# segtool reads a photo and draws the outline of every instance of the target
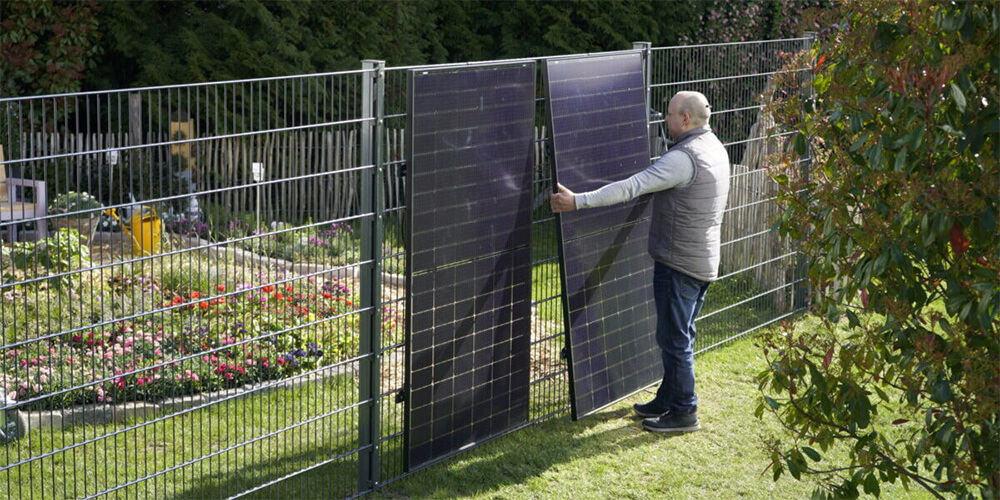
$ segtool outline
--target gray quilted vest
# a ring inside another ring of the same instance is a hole
[[[694,178],[690,183],[655,193],[653,197],[653,208],[648,251],[653,258],[673,269],[703,281],[713,281],[717,279],[720,260],[721,226],[729,192],[730,162],[726,149],[709,127],[705,126],[690,131],[682,136],[670,149],[668,154],[687,154],[694,162]]]

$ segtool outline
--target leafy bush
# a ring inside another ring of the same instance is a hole
[[[799,155],[815,147],[815,166],[805,176],[793,159],[775,173],[785,210],[779,222],[782,232],[799,239],[808,260],[814,310],[825,318],[825,326],[807,333],[781,332],[761,339],[770,367],[758,378],[766,396],[757,413],[774,412],[789,432],[770,441],[773,475],[822,474],[826,488],[815,497],[857,498],[860,490],[878,496],[880,482],[914,483],[940,496],[1000,498],[1000,261],[996,219],[1000,206],[1000,152],[997,133],[1000,116],[1000,5],[993,3],[887,2],[858,0],[845,2],[843,14],[826,40],[812,50],[815,95],[807,86],[796,92],[773,95],[776,121],[799,132],[793,143]],[[849,464],[821,465],[822,453],[839,442],[849,443]],[[796,76],[790,75],[777,89],[796,89]],[[847,334],[836,334],[838,324],[849,329]]]
[[[69,214],[68,216],[72,218],[89,218],[97,215],[95,211],[101,208],[102,204],[95,198],[86,192],[80,192],[70,191],[56,197],[48,206],[48,213],[53,215],[62,214]]]
[[[57,231],[50,237],[34,242],[15,242],[9,248],[3,247],[4,263],[10,262],[10,268],[3,268],[3,282],[12,282],[56,274],[45,282],[60,287],[73,284],[74,276],[63,274],[68,272],[90,266],[89,247],[82,242],[78,230],[65,228]]]

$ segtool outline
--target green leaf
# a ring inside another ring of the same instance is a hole
[[[949,381],[943,377],[939,377],[931,389],[931,400],[940,404],[951,400],[952,394]]]
[[[896,155],[894,166],[894,170],[898,172],[903,170],[906,164],[907,152],[907,147],[903,145],[903,147]]]
[[[793,478],[797,480],[801,479],[801,470],[799,466],[791,457],[787,457],[786,462],[788,469]]]
[[[856,314],[850,310],[845,311],[845,312],[849,322],[849,326],[852,328],[856,328],[861,326],[860,320]]]
[[[966,99],[963,93],[956,83],[950,83],[952,97],[954,101],[960,112],[964,113],[966,108]]]
[[[819,462],[821,459],[821,455],[817,451],[810,447],[804,446],[802,448],[802,452],[811,459],[815,462]]]
[[[871,135],[870,131],[869,133],[864,134],[860,137],[853,143],[849,149],[852,152],[854,152],[861,148]]]
[[[780,407],[780,403],[770,397],[765,395],[764,399],[766,403],[771,409],[776,410]]]
[[[945,33],[957,31],[962,28],[966,20],[965,15],[960,11],[942,8],[935,10],[935,20]]]
[[[926,125],[921,124],[910,134],[909,149],[912,150],[917,150],[922,143],[926,130]]]
[[[794,147],[796,152],[801,156],[805,156],[808,152],[808,147],[805,135],[798,131],[794,138]]]
[[[863,488],[865,493],[875,495],[877,498],[880,494],[880,484],[876,475],[873,471],[867,475],[864,481]]]
[[[957,136],[964,139],[965,135],[962,131],[957,130],[950,125],[946,124],[939,127],[942,130],[951,135]]]

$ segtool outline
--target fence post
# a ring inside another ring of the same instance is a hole
[[[793,309],[803,308],[808,306],[807,300],[811,293],[809,289],[809,283],[807,279],[802,286],[796,288],[797,291],[794,300]],[[803,180],[807,180],[810,174],[812,158],[811,138],[807,138],[807,159],[801,163],[799,175]],[[804,91],[807,96],[806,102],[811,106],[815,106],[815,93],[811,72],[806,72],[806,80],[802,83],[805,87]],[[795,279],[803,279],[807,278],[808,268],[808,263],[805,255],[800,251],[797,258],[797,270]],[[817,33],[809,31],[804,33],[802,50],[807,52],[811,49],[817,38]],[[806,197],[809,193],[804,193],[800,196]]]
[[[384,86],[385,62],[378,60],[364,60],[361,65],[364,69],[362,91],[362,117],[365,121],[361,128],[360,149],[362,166],[372,167],[361,171],[361,210],[362,216],[361,239],[361,304],[359,353],[361,357],[359,371],[359,466],[358,485],[359,491],[369,490],[379,483],[380,467],[379,444],[381,425],[379,403],[380,383],[381,319],[381,257],[383,216],[382,189]]]
[[[633,49],[642,51],[642,80],[643,94],[646,100],[646,141],[649,145],[649,152],[650,156],[660,156],[661,151],[653,147],[654,141],[654,135],[658,136],[653,129],[653,121],[657,114],[650,105],[653,98],[653,90],[650,84],[653,77],[653,63],[652,52],[653,44],[650,42],[632,42]]]

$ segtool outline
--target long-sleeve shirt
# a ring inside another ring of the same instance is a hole
[[[645,194],[664,190],[689,183],[694,179],[694,164],[689,155],[681,151],[666,152],[652,165],[628,178],[608,184],[596,190],[575,195],[575,202],[578,209],[606,206],[628,201]]]

